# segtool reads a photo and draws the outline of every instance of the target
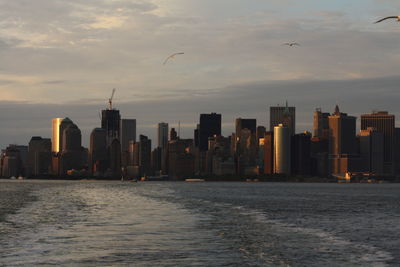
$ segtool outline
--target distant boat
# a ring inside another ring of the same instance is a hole
[[[205,180],[203,179],[199,179],[189,178],[184,180],[187,182],[205,182]]]
[[[17,177],[13,176],[9,179],[15,180],[16,178]]]
[[[25,179],[23,178],[25,177],[20,176],[16,179],[21,180]]]

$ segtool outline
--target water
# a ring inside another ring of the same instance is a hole
[[[326,184],[250,183],[157,183],[46,181],[10,181],[0,180],[0,265],[91,266],[302,266],[400,266],[400,184]]]

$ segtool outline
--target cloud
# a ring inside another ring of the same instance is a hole
[[[269,106],[282,105],[287,99],[290,105],[296,106],[297,133],[312,129],[312,118],[315,108],[319,107],[328,112],[333,112],[334,107],[337,103],[342,111],[357,116],[364,113],[369,113],[373,110],[387,110],[396,116],[400,115],[400,109],[397,103],[400,94],[398,87],[400,76],[380,78],[316,81],[303,80],[293,81],[276,81],[272,82],[264,81],[236,84],[223,88],[201,90],[201,96],[196,91],[190,92],[175,91],[167,98],[160,99],[143,97],[141,101],[114,101],[114,106],[120,110],[123,118],[136,118],[138,123],[137,134],[144,134],[155,140],[156,136],[155,128],[158,122],[163,121],[168,122],[171,127],[177,127],[180,120],[182,136],[186,138],[192,138],[194,126],[198,123],[200,113],[221,112],[224,126],[223,135],[230,135],[234,128],[233,123],[236,118],[256,118],[259,125],[269,125]],[[4,101],[0,102],[0,119],[4,130],[0,134],[1,143],[3,147],[9,143],[27,144],[32,135],[51,136],[51,119],[55,117],[69,117],[80,127],[83,133],[83,142],[87,147],[89,140],[89,136],[92,129],[100,126],[99,111],[107,107],[107,98],[102,99],[85,99],[65,104],[38,104],[27,102]],[[175,97],[170,96],[175,92]]]

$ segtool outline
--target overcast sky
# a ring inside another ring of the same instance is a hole
[[[83,143],[87,146],[90,130],[100,125],[98,112],[106,107],[112,88],[117,88],[114,103],[124,118],[137,118],[138,134],[144,133],[154,140],[157,122],[164,121],[175,127],[181,120],[182,136],[191,138],[200,113],[219,112],[223,114],[224,134],[233,132],[233,122],[236,117],[257,118],[260,125],[268,125],[268,106],[284,103],[286,99],[297,108],[297,131],[312,130],[312,111],[318,106],[332,113],[335,104],[339,104],[342,111],[355,115],[370,112],[374,109],[387,110],[399,117],[400,51],[400,24],[394,20],[373,24],[379,17],[400,14],[399,0],[141,0],[0,0],[0,144],[2,148],[10,143],[27,144],[33,134],[51,138],[51,118],[69,116],[83,131]],[[170,53],[185,52],[163,66],[162,62]],[[300,47],[286,47],[282,43],[294,41],[300,43]]]

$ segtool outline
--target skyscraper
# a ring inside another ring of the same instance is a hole
[[[60,152],[60,125],[63,118],[53,118],[52,121],[52,152],[56,153],[59,152]]]
[[[326,138],[326,140],[329,136],[329,128],[328,117],[331,115],[328,113],[322,112],[320,108],[317,108],[315,112],[314,111],[313,130],[313,137],[317,137]]]
[[[102,115],[101,128],[105,129],[107,134],[107,146],[111,145],[111,144],[114,139],[118,139],[119,141],[120,135],[120,121],[121,119],[119,110],[113,109],[108,109],[106,110],[102,110]]]
[[[200,114],[199,136],[199,147],[200,151],[207,151],[208,149],[208,138],[213,136],[216,135],[221,135],[221,114],[213,113],[209,114]]]
[[[366,130],[370,127],[374,128],[379,132],[383,133],[384,137],[384,174],[394,174],[394,166],[393,162],[394,156],[394,149],[393,149],[395,142],[394,143],[395,129],[395,115],[390,114],[386,111],[378,111],[371,114],[365,114],[361,115],[361,130]]]
[[[274,127],[279,125],[280,123],[289,128],[290,134],[291,136],[295,134],[295,127],[296,123],[295,116],[295,107],[289,107],[287,101],[285,106],[278,106],[270,107],[270,131],[274,131]]]
[[[100,128],[95,128],[92,132],[90,138],[90,146],[89,157],[90,161],[89,163],[90,171],[94,174],[100,174],[105,172],[107,168],[107,151],[106,136],[106,132],[104,129]]]
[[[160,123],[158,123],[158,147],[162,149],[164,149],[167,147],[168,143],[168,135],[169,127],[168,123],[162,122]]]
[[[345,113],[341,113],[338,106],[336,105],[334,113],[328,117],[329,123],[329,154],[331,170],[331,174],[345,174],[343,173],[354,171],[356,164],[354,159],[356,152],[356,117],[349,116]]]
[[[67,117],[67,118],[61,120],[59,128],[59,148],[58,152],[62,152],[64,144],[63,145],[64,137],[63,139],[64,130],[68,128],[69,126],[73,124],[72,120]]]
[[[34,175],[32,176],[44,175],[49,174],[51,170],[51,156],[52,144],[50,139],[38,137],[32,137],[29,143],[28,154],[28,176]]]
[[[375,128],[370,127],[365,130],[361,130],[359,138],[360,142],[360,152],[363,162],[362,170],[368,172],[380,175],[384,173],[384,136],[382,132],[378,132]]]
[[[282,124],[278,124],[280,125],[274,127],[274,173],[279,174],[283,174],[290,175],[291,171],[291,140],[290,129]]]
[[[129,142],[132,141],[136,142],[136,119],[121,119],[120,126],[120,132],[121,152],[125,152],[129,151]]]
[[[256,123],[256,119],[247,119],[237,118],[235,122],[235,130],[236,136],[240,136],[241,130],[246,129],[250,130],[252,134],[256,134],[256,127],[257,129]]]

